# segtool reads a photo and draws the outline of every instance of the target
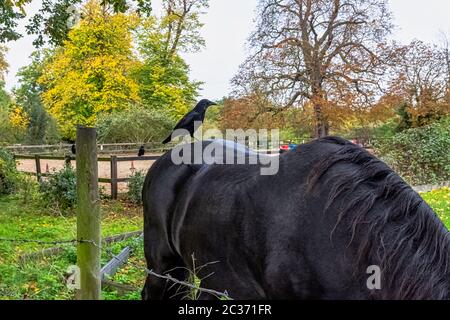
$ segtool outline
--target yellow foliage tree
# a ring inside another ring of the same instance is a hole
[[[11,111],[9,117],[9,119],[13,127],[20,129],[25,129],[29,126],[30,120],[29,116],[25,110],[20,106],[15,106]]]
[[[132,14],[114,14],[107,11],[98,0],[90,0],[84,8],[83,18],[77,26],[68,33],[68,40],[64,41],[64,46],[57,49],[53,58],[45,67],[39,82],[45,89],[42,96],[44,104],[50,113],[56,120],[65,138],[74,140],[77,125],[95,126],[97,116],[101,113],[109,113],[115,110],[122,110],[139,101],[139,87],[133,75],[140,63],[133,53],[132,40],[132,32],[138,24],[138,17]]]

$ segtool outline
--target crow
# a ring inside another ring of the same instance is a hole
[[[145,149],[143,145],[141,145],[140,149],[139,147],[138,156],[140,157],[144,155],[145,153]]]
[[[75,156],[76,152],[76,145],[74,144],[72,144],[71,149],[72,154],[74,154]]]
[[[171,139],[178,136],[183,134],[178,132],[173,133],[178,129],[184,129],[189,132],[191,137],[194,137],[194,133],[196,128],[194,128],[194,122],[198,121],[203,123],[205,116],[206,111],[209,106],[216,105],[216,103],[206,99],[201,99],[195,107],[195,108],[185,115],[176,125],[172,132],[162,143],[165,144],[171,141]],[[174,136],[172,137],[172,133]]]

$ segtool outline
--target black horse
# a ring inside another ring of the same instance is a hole
[[[362,148],[340,138],[328,137],[308,143],[280,156],[279,173],[271,176],[260,175],[259,165],[204,165],[173,164],[169,151],[156,162],[147,175],[143,191],[145,222],[144,230],[145,252],[148,268],[160,274],[168,273],[180,280],[188,279],[188,269],[193,270],[193,256],[196,266],[207,265],[198,272],[202,287],[228,293],[233,299],[450,299],[450,237],[448,231],[433,211],[393,170]],[[142,292],[143,299],[158,299],[181,298],[173,283],[149,275]],[[367,286],[369,276],[367,272],[369,266],[377,266],[380,270],[380,288]],[[203,293],[199,299],[210,299],[215,297]],[[204,147],[212,142],[202,142]]]

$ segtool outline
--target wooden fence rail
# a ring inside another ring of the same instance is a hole
[[[117,199],[118,193],[118,183],[126,182],[130,179],[128,177],[118,178],[118,162],[135,161],[152,161],[156,160],[160,157],[159,155],[147,156],[140,156],[142,157],[133,156],[119,157],[114,155],[109,157],[98,157],[97,160],[99,162],[109,162],[111,170],[110,171],[110,178],[103,178],[99,177],[97,182],[104,183],[109,183],[111,186],[111,195],[112,199]],[[35,154],[36,155],[25,155],[17,154],[13,156],[17,160],[23,159],[26,160],[34,160],[35,164],[36,172],[27,172],[27,173],[35,175],[38,181],[41,181],[42,177],[46,177],[52,174],[46,172],[42,172],[41,164],[41,160],[53,160],[76,161],[76,157],[72,156],[51,156]]]
[[[147,152],[152,152],[159,153],[167,150],[167,146],[156,142],[149,142],[145,143],[125,143],[103,144],[97,144],[97,154],[110,154],[137,153],[142,144]],[[11,153],[33,155],[35,154],[52,156],[57,155],[63,155],[71,152],[72,144],[62,143],[61,144],[51,145],[14,145],[6,146],[5,149],[9,150]]]

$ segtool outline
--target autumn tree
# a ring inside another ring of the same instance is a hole
[[[220,129],[224,131],[227,129],[268,129],[277,128],[280,124],[281,114],[276,116],[268,110],[268,106],[270,103],[263,94],[253,93],[252,95],[235,98],[231,97],[224,100],[221,115]]]
[[[5,88],[4,76],[7,70],[8,66],[5,57],[7,50],[5,46],[0,46],[0,143],[9,142],[13,142],[14,137],[11,124],[9,121],[9,115],[11,102],[11,98]]]
[[[265,93],[278,107],[302,107],[307,102],[311,103],[314,111],[315,135],[319,138],[329,133],[329,124],[324,110],[336,104],[370,105],[373,101],[380,84],[380,79],[383,74],[382,68],[386,51],[383,45],[392,28],[391,17],[386,0],[259,0],[256,30],[251,35],[248,43],[251,54],[242,65],[233,82],[237,94],[247,95],[256,89]]]
[[[450,108],[448,99],[449,81],[449,76],[446,62],[446,51],[435,45],[427,44],[419,40],[415,40],[410,44],[402,47],[397,50],[397,55],[394,72],[395,76],[391,82],[389,93],[392,97],[397,97],[397,104],[400,108],[399,112],[405,122],[410,122],[403,125],[405,127],[426,125],[431,121],[438,119],[444,115],[449,114]]]
[[[162,111],[167,111],[172,118],[179,119],[192,107],[201,85],[201,82],[191,81],[189,77],[189,67],[179,54],[183,52],[196,52],[203,47],[204,41],[198,32],[203,26],[199,19],[204,9],[208,7],[208,0],[171,0],[163,2],[164,13],[161,18],[152,17],[145,19],[138,31],[138,47],[143,60],[143,64],[138,73],[142,102],[146,107]]]
[[[441,40],[441,44],[440,49],[442,52],[445,64],[446,80],[447,85],[446,86],[446,100],[449,106],[450,104],[450,43],[449,34],[445,33],[442,32],[440,36]]]
[[[28,124],[26,130],[25,144],[47,144],[57,142],[59,137],[58,131],[54,120],[47,112],[43,104],[42,97],[45,87],[38,82],[42,74],[47,62],[52,56],[54,50],[46,49],[36,51],[31,54],[31,63],[21,68],[17,74],[18,82],[18,86],[13,89],[15,104],[21,107],[28,116]]]
[[[25,133],[28,122],[29,121],[27,113],[18,105],[14,105],[13,100],[9,93],[5,90],[4,86],[4,82],[0,81],[0,144],[7,143],[14,143],[21,142]]]
[[[16,142],[16,138],[15,131],[10,121],[10,113],[11,101],[10,97],[6,91],[5,91],[2,83],[0,83],[0,144],[8,143],[12,143]]]
[[[83,12],[84,18],[80,21],[79,25],[70,31],[63,47],[57,48],[55,54],[46,65],[38,82],[46,88],[42,95],[43,101],[48,111],[57,121],[65,138],[74,139],[77,124],[86,125],[95,125],[98,114],[127,108],[132,104],[139,102],[139,87],[133,75],[134,71],[139,67],[140,63],[133,54],[132,39],[132,30],[136,27],[137,19],[134,15],[116,14],[104,10],[99,1],[91,0],[86,5]]]
[[[168,63],[172,57],[181,51],[188,52],[195,52],[201,49],[205,43],[199,32],[203,25],[200,20],[200,17],[204,9],[208,8],[208,0],[167,0],[163,2],[165,14],[162,19],[161,24],[161,28],[163,32],[164,42],[164,52],[165,52]]]

